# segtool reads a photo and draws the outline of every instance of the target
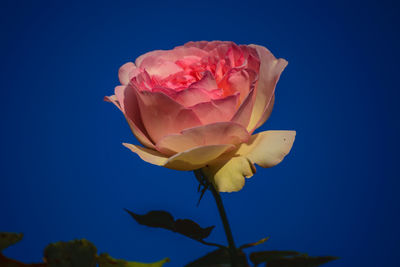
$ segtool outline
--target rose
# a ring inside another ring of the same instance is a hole
[[[125,146],[137,154],[146,162],[178,170],[193,170],[201,168],[206,175],[215,185],[219,191],[226,192],[238,191],[243,187],[245,179],[255,174],[255,164],[264,167],[271,167],[279,163],[289,153],[295,138],[295,131],[267,131],[250,135],[269,118],[274,104],[274,92],[281,73],[288,63],[285,59],[277,59],[264,47],[256,45],[237,45],[232,42],[212,41],[188,42],[169,51],[160,50],[149,52],[137,58],[135,64],[131,62],[124,64],[119,70],[119,79],[122,85],[115,87],[115,94],[104,99],[115,104],[123,113],[133,133],[144,147],[124,143]]]

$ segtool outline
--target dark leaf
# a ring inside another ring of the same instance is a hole
[[[175,221],[175,231],[179,233],[189,237],[193,239],[200,240],[207,238],[211,233],[211,232],[215,226],[211,226],[206,228],[202,228],[195,222],[191,220],[185,219],[179,219]]]
[[[228,250],[229,249],[220,249],[213,251],[198,259],[184,266],[187,267],[230,267],[231,265],[230,256]],[[238,267],[249,267],[246,256],[242,251],[239,251],[239,262]]]
[[[261,263],[267,262],[275,259],[286,258],[284,257],[300,255],[301,254],[295,251],[262,251],[260,252],[254,252],[250,254],[250,259],[254,264],[256,266]]]
[[[139,224],[148,226],[153,227],[162,228],[170,230],[174,230],[174,226],[175,222],[173,216],[169,213],[165,211],[151,211],[144,215],[140,215],[132,212],[126,209],[124,210],[129,213]]]
[[[245,244],[239,247],[239,249],[244,249],[256,246],[264,243],[268,240],[269,240],[269,237],[265,237],[267,238],[264,238],[256,242],[252,243]]]
[[[28,264],[17,261],[6,257],[0,253],[0,266],[3,267],[46,267],[46,264],[44,263]]]
[[[282,258],[273,260],[267,263],[266,267],[310,267],[319,266],[328,262],[338,259],[337,257],[326,256],[318,257],[312,257],[304,255],[300,256],[298,256],[287,258]]]
[[[9,233],[4,232],[0,233],[0,251],[1,251],[10,246],[18,242],[23,238],[23,234],[21,233]]]
[[[111,257],[106,253],[101,253],[97,258],[97,262],[99,266],[100,267],[161,267],[167,262],[169,262],[169,259],[167,258],[157,262],[151,263],[129,262],[124,260],[116,259],[115,259]]]
[[[196,240],[202,240],[206,238],[210,235],[212,230],[213,230],[214,226],[204,228],[200,227],[197,223],[191,220],[187,219],[178,219],[175,221],[173,217],[170,213],[163,211],[151,211],[144,215],[137,214],[125,209],[138,223],[146,226],[162,228],[176,232]]]
[[[84,239],[80,240],[76,240],[67,242],[59,242],[50,244],[46,247],[44,252],[45,262],[47,262],[49,267],[74,267],[79,266],[92,267],[96,266],[96,256],[97,250],[95,246],[90,242]]]
[[[45,267],[45,263],[31,264],[27,264],[20,262],[16,260],[10,259],[2,255],[1,251],[6,248],[18,242],[23,238],[23,234],[21,233],[0,233],[0,266],[3,267]]]

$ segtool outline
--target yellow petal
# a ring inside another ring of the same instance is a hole
[[[241,156],[245,156],[252,162],[262,167],[267,168],[272,167],[280,163],[283,159],[290,151],[292,147],[295,138],[296,132],[294,131],[266,131],[253,135],[247,144],[242,144],[236,153]]]
[[[157,151],[139,146],[133,145],[134,144],[123,143],[123,145],[135,153],[143,160],[147,162],[155,165],[162,166],[166,164],[169,158],[165,156]]]
[[[245,177],[248,178],[252,176],[255,172],[255,167],[247,158],[239,156],[224,160],[220,160],[212,163],[202,169],[203,173],[215,184],[217,191],[222,192],[232,192],[241,190],[245,183]]]
[[[216,159],[224,153],[235,148],[235,145],[225,144],[223,145],[214,145],[202,146],[194,148],[188,150],[177,154],[168,159],[168,162],[163,166],[171,169],[187,171],[195,170],[203,167],[212,161]]]
[[[223,192],[232,192],[241,190],[245,182],[245,177],[249,178],[256,172],[254,164],[260,165],[262,167],[266,168],[274,166],[281,162],[289,152],[294,142],[296,131],[265,131],[252,136],[249,141],[250,142],[241,145],[238,150],[230,154],[225,154],[220,158],[213,162],[209,163],[206,167],[202,168],[203,173],[214,183],[218,191]]]
[[[213,145],[196,147],[177,154],[171,157],[166,156],[155,150],[134,145],[125,143],[122,144],[133,152],[137,154],[143,160],[154,165],[163,166],[167,168],[178,170],[188,171],[198,169],[203,167],[220,156],[224,153],[233,149],[234,149],[234,146],[229,144],[223,145]]]

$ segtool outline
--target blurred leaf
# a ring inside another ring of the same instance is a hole
[[[213,251],[198,259],[184,266],[187,267],[230,267],[231,265],[230,256],[228,250],[229,249],[220,249]],[[246,256],[242,251],[239,251],[239,262],[238,267],[249,267]]]
[[[53,243],[49,245],[45,248],[44,255],[45,261],[49,267],[74,267],[79,266],[92,267],[96,267],[96,256],[97,250],[95,246],[90,242],[84,239],[80,240],[75,240],[67,242],[61,242]]]
[[[298,252],[294,251],[263,251],[259,252],[254,252],[250,254],[250,260],[254,263],[255,267],[261,263],[267,263],[266,266],[269,267],[309,267],[318,266],[338,258],[334,257],[327,256],[323,257],[311,257],[306,254],[302,254]]]
[[[294,256],[299,255],[301,254],[295,251],[262,251],[260,252],[254,252],[249,255],[250,259],[254,264],[256,266],[261,263],[270,261],[275,259],[284,258],[288,256]]]
[[[4,232],[0,233],[0,251],[1,251],[10,246],[18,242],[23,239],[23,234],[21,233],[9,233]]]
[[[256,242],[252,243],[245,244],[239,247],[239,249],[244,249],[256,246],[261,244],[267,241],[268,239],[269,241],[269,237],[265,237],[267,238],[264,238]]]
[[[282,258],[273,260],[267,263],[266,267],[310,267],[319,266],[328,262],[338,259],[337,257],[328,256],[316,257],[312,257],[304,255],[300,256],[299,256],[288,258]]]
[[[23,234],[21,233],[8,233],[2,232],[4,233],[0,233],[0,266],[3,267],[45,267],[45,263],[31,264],[27,264],[5,257],[1,252],[1,251],[10,246],[18,242],[23,239]]]
[[[0,253],[0,266],[3,267],[45,267],[48,266],[44,263],[28,264],[17,261],[6,257]]]
[[[106,253],[102,253],[97,259],[97,264],[98,262],[99,267],[162,267],[166,262],[170,262],[168,258],[166,258],[160,261],[153,263],[149,263],[129,262],[124,260],[116,259],[115,259],[111,257]]]
[[[125,209],[138,223],[146,226],[162,228],[184,235],[188,237],[199,241],[206,238],[210,235],[212,230],[214,226],[204,228],[200,227],[197,223],[191,220],[187,219],[178,219],[175,221],[172,215],[165,211],[151,211],[146,214],[142,215],[137,214]]]

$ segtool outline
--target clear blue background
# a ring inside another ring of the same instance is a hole
[[[399,8],[395,1],[186,1],[179,2],[117,1],[103,2],[27,1],[2,1],[0,5],[1,52],[0,159],[0,231],[24,232],[25,238],[20,244],[6,250],[5,255],[27,261],[41,261],[43,248],[50,242],[80,238],[87,238],[96,244],[100,252],[108,252],[114,257],[142,261],[154,261],[170,256],[171,262],[166,266],[180,266],[208,252],[211,248],[162,229],[151,229],[137,224],[122,209],[127,208],[142,213],[156,209],[170,210],[177,218],[192,218],[204,226],[217,225],[209,241],[226,242],[216,208],[210,193],[206,195],[199,207],[195,207],[198,198],[197,185],[192,173],[174,171],[146,164],[120,144],[124,142],[137,143],[122,115],[113,105],[103,101],[103,96],[111,94],[118,83],[117,72],[121,65],[148,51],[156,49],[170,49],[191,40],[231,40],[241,44],[255,43],[266,46],[278,57],[284,57],[290,62],[277,87],[276,104],[270,120],[260,129],[296,129],[297,137],[290,155],[279,165],[270,169],[259,168],[241,192],[223,195],[237,243],[255,241],[267,235],[272,238],[258,249],[290,249],[317,255],[334,255],[342,258],[325,266],[398,266],[400,237],[398,153],[399,117]]]

